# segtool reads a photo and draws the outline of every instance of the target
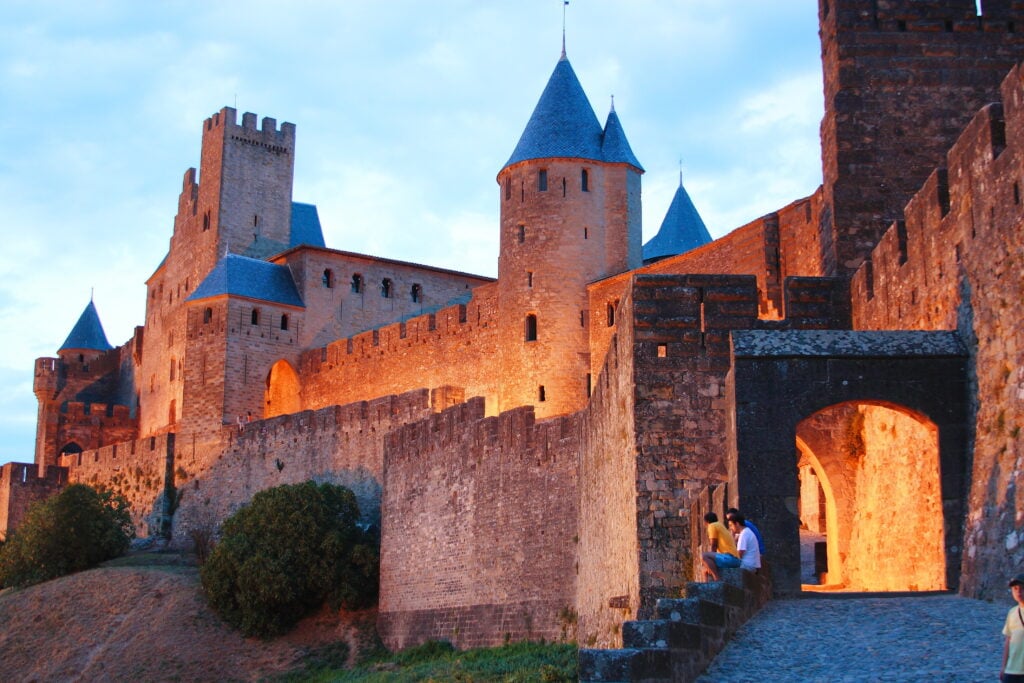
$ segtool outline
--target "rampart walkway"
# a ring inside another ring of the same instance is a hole
[[[916,597],[863,597],[831,596],[772,601],[738,632],[699,681],[703,683],[889,681],[997,682],[1002,650],[1001,627],[1012,602],[1008,593],[1006,599],[995,604],[951,595],[931,595]]]

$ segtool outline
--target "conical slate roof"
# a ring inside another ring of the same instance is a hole
[[[236,254],[228,254],[222,258],[186,301],[194,301],[215,296],[225,295],[238,296],[280,304],[304,307],[288,267]]]
[[[680,184],[657,234],[644,245],[642,252],[644,263],[683,253],[699,247],[712,241],[710,234],[685,189],[680,178]]]
[[[631,164],[640,170],[644,170],[632,151],[613,106],[609,113],[606,123],[603,136],[602,153],[603,161],[614,163],[619,162]]]
[[[108,341],[93,302],[91,299],[59,351],[73,350],[91,350],[106,351],[113,348]]]
[[[569,61],[563,53],[556,66],[513,153],[502,169],[516,163],[527,160],[560,157],[578,158],[598,161],[630,163],[643,171],[630,148],[614,111],[609,115],[608,126],[603,130]]]

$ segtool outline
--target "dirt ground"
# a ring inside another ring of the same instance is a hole
[[[0,591],[0,682],[97,681],[252,681],[293,669],[310,656],[329,657],[340,650],[335,643],[346,642],[352,654],[365,643],[375,618],[375,613],[339,614],[326,610],[303,621],[291,634],[269,641],[245,638],[219,620],[206,604],[201,592],[197,569],[185,556],[156,554],[123,559],[120,566],[106,566],[24,589]]]

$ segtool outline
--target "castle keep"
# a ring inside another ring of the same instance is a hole
[[[128,497],[139,532],[187,548],[193,531],[212,528],[263,488],[315,478],[349,485],[382,535],[379,630],[392,648],[443,637],[462,647],[527,638],[575,636],[582,645],[621,647],[623,620],[652,617],[656,603],[698,576],[701,511],[723,499],[751,514],[766,537],[776,592],[800,592],[799,528],[827,537],[828,583],[854,590],[955,590],[972,597],[993,597],[1024,563],[1023,501],[1017,497],[1024,408],[1024,249],[1021,238],[1024,131],[1024,10],[1006,1],[938,0],[820,0],[825,112],[821,127],[823,185],[815,192],[711,242],[681,183],[657,238],[640,244],[641,164],[614,109],[600,122],[564,51],[505,164],[497,169],[500,245],[497,279],[334,249],[324,244],[316,207],[292,200],[296,126],[225,107],[203,123],[199,170],[186,170],[168,251],[147,282],[147,315],[128,342],[111,348],[92,302],[55,357],[36,360],[35,387],[39,408],[35,461],[0,468],[0,530],[16,527],[28,504],[72,481],[107,487]],[[909,558],[890,531],[896,524],[921,547]]]

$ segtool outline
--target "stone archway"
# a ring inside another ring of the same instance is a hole
[[[802,539],[806,531],[817,531],[826,538],[828,562],[824,588],[858,591],[894,591],[945,590],[944,525],[936,523],[943,515],[936,425],[925,417],[902,407],[877,403],[844,403],[821,410],[798,423],[796,441],[802,478],[799,508]],[[820,489],[821,500],[817,500],[815,486]],[[813,479],[810,487],[804,477]]]
[[[928,469],[937,486],[931,522],[941,533],[943,581],[923,581],[915,587],[925,591],[934,583],[952,591],[958,588],[962,549],[968,444],[968,381],[966,352],[954,332],[758,331],[734,331],[730,396],[735,420],[729,455],[732,502],[754,518],[764,534],[776,592],[783,594],[800,592],[798,436],[806,443],[807,433],[798,433],[801,422],[825,409],[842,404],[877,406],[885,410],[870,416],[880,449],[875,457],[882,462],[895,441],[881,438],[881,428],[892,429],[899,413],[899,430],[908,428],[903,417],[924,426],[920,439],[932,438],[930,462],[918,453],[909,453],[910,467]],[[844,479],[827,476],[834,493]],[[827,474],[828,468],[814,446],[821,470]],[[869,548],[871,543],[867,538],[856,541]],[[903,544],[913,544],[913,537],[903,537]],[[914,505],[913,497],[902,505]]]
[[[264,397],[264,406],[263,415],[264,419],[280,415],[295,413],[302,410],[299,377],[289,362],[283,359],[276,362],[271,368],[266,381],[267,387]]]

